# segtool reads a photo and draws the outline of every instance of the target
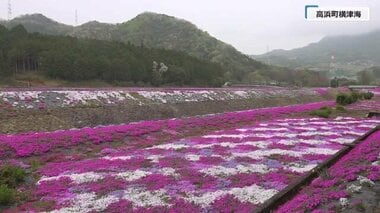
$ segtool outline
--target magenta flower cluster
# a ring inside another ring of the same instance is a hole
[[[380,161],[380,131],[377,131],[363,141],[331,167],[327,170],[328,176],[326,177],[320,177],[316,179],[311,183],[305,187],[292,199],[278,208],[276,212],[317,212],[320,210],[328,210],[333,211],[337,206],[333,204],[335,203],[341,198],[348,198],[350,193],[347,189],[348,189],[349,184],[358,179],[359,176],[363,176],[373,181],[380,181],[380,164],[372,163],[376,161]]]
[[[380,110],[380,99],[376,98],[378,99],[371,100],[361,101],[358,102],[347,106],[346,108],[350,110],[359,110],[372,111],[376,111]]]

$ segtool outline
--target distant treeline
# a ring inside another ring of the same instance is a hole
[[[125,82],[149,84],[155,85],[159,84],[209,86],[219,86],[224,83],[223,76],[225,71],[217,64],[201,60],[176,51],[159,49],[153,49],[117,42],[86,39],[80,39],[64,36],[50,36],[38,34],[30,34],[20,25],[8,30],[4,27],[0,25],[0,76],[11,76],[16,73],[33,72],[40,73],[50,78],[72,81],[101,80],[109,82]],[[159,71],[162,65],[168,68],[158,77],[153,73],[155,70]]]
[[[187,53],[170,50],[149,48],[142,46],[137,46],[127,43],[89,39],[82,39],[66,36],[53,36],[28,33],[23,26],[19,25],[10,30],[0,25],[0,76],[9,77],[22,73],[34,72],[52,79],[71,81],[78,81],[99,80],[120,85],[120,82],[127,82],[127,85],[151,85],[158,86],[162,85],[185,86],[220,86],[234,78],[222,65],[187,55]],[[262,69],[248,70],[246,75],[242,78],[242,83],[251,83],[260,84],[278,82],[290,85],[309,86],[318,86],[327,85],[328,81],[322,73],[314,72],[307,70],[293,70],[271,66],[267,66]]]

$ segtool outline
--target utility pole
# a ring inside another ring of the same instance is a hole
[[[11,21],[12,15],[12,9],[11,0],[8,0],[8,18],[7,16],[9,22],[10,19]]]

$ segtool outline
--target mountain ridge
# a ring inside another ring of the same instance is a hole
[[[380,28],[369,32],[361,34],[349,35],[327,36],[317,42],[311,43],[303,47],[290,50],[275,50],[265,54],[252,56],[255,59],[272,65],[283,66],[296,69],[301,68],[313,69],[319,71],[328,71],[342,73],[346,72],[349,75],[354,75],[361,70],[380,65]]]
[[[8,28],[11,28],[21,24],[22,25],[24,26],[27,31],[32,33],[35,32],[43,32],[50,35],[60,35],[66,33],[75,27],[68,25],[54,21],[54,20],[47,17],[40,13],[35,13],[37,14],[28,14],[19,16],[9,21],[5,20],[0,21],[0,23]]]

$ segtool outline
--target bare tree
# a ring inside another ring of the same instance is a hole
[[[153,61],[152,73],[153,75],[153,84],[156,86],[160,86],[162,82],[162,75],[169,70],[168,69],[168,68],[162,61],[159,65],[157,62]]]

